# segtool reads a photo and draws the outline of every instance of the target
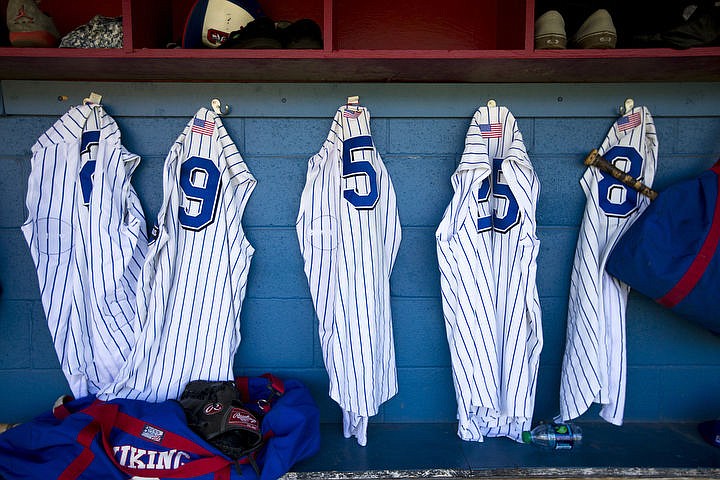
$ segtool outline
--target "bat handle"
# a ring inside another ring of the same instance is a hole
[[[616,167],[605,159],[598,153],[597,149],[593,149],[584,160],[584,165],[589,166],[594,166],[600,170],[607,173],[625,185],[637,191],[647,197],[651,200],[655,200],[658,196],[658,192],[652,189],[639,180],[624,172]]]

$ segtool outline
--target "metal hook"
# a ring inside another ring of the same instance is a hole
[[[102,100],[102,95],[94,92],[91,92],[88,98],[83,99],[83,104],[86,105],[91,104],[100,105]]]
[[[224,111],[221,111],[221,103],[219,99],[214,97],[211,101],[211,105],[214,112],[219,115],[226,115],[230,112],[230,108],[226,103]]]
[[[624,115],[631,111],[634,107],[634,102],[632,98],[627,98],[624,103],[619,109],[620,115]]]

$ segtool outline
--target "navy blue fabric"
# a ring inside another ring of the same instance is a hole
[[[315,455],[320,449],[320,431],[319,410],[308,389],[298,380],[288,379],[284,381],[284,393],[273,400],[271,409],[262,420],[261,428],[264,436],[270,436],[270,439],[258,456],[258,463],[262,468],[260,480],[271,480],[284,475],[296,462]],[[264,377],[248,377],[248,386],[251,403],[268,398],[270,390],[270,380]]]
[[[610,254],[606,268],[610,274],[626,283],[639,292],[658,301],[674,288],[686,273],[703,245],[710,231],[715,211],[718,192],[718,174],[713,170],[708,170],[696,178],[677,183],[664,190],[623,236]],[[671,308],[674,312],[693,320],[713,331],[720,332],[720,308],[717,308],[720,289],[720,253],[717,249],[699,281],[686,297]]]

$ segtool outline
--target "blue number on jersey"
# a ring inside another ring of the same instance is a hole
[[[626,186],[610,175],[601,171],[602,179],[598,182],[599,205],[606,215],[616,217],[627,217],[637,209],[638,199],[638,192]],[[611,163],[635,178],[640,180],[643,164],[643,158],[636,149],[626,146],[614,146],[605,153],[604,158]],[[622,168],[623,161],[629,164],[626,168]]]
[[[497,232],[502,233],[506,233],[520,221],[520,211],[518,203],[511,190],[509,185],[504,181],[504,177],[502,173],[502,159],[493,159],[493,170],[490,175],[484,179],[478,191],[478,204],[490,201],[490,193],[492,190],[492,196],[495,203],[492,215],[477,218],[477,231],[480,233],[492,229]],[[498,214],[498,202],[504,199],[505,211],[501,218]],[[492,189],[491,186],[491,181],[490,177],[492,177]]]
[[[79,173],[79,178],[84,205],[89,206],[92,189],[93,177],[97,160],[91,159],[86,162],[82,167]],[[91,153],[91,147],[99,145],[100,130],[84,131],[81,137],[80,153],[82,154]]]
[[[181,206],[179,210],[179,222],[183,228],[196,231],[202,230],[214,221],[217,200],[220,189],[220,172],[216,165],[209,159],[193,156],[184,161],[181,167],[179,182],[187,200],[185,207]],[[193,213],[189,212],[191,205]]]
[[[89,160],[84,164],[79,173],[79,177],[81,189],[83,197],[84,205],[89,205],[92,191],[93,183],[93,176],[95,171],[96,165],[96,160]]]
[[[356,190],[352,188],[344,190],[343,194],[345,199],[349,202],[357,209],[372,209],[376,204],[379,196],[376,178],[376,171],[370,162],[365,160],[359,161],[352,161],[352,153],[357,150],[373,150],[373,143],[370,135],[354,137],[343,141],[343,166],[342,177],[345,178],[361,175],[366,175],[369,185],[369,192],[364,195],[359,194]]]
[[[100,131],[98,130],[94,130],[90,131],[86,131],[82,133],[81,139],[80,154],[90,153],[90,147],[99,145]]]

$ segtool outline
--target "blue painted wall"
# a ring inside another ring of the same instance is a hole
[[[535,85],[213,84],[116,84],[2,81],[3,107],[0,118],[0,278],[4,291],[0,304],[0,422],[22,421],[47,409],[67,388],[46,327],[32,260],[19,228],[24,219],[30,149],[37,138],[72,104],[78,103],[92,90],[103,92],[106,108],[119,123],[126,147],[144,159],[133,179],[151,223],[161,203],[161,169],[167,151],[195,110],[217,96],[232,109],[224,123],[259,182],[245,212],[244,227],[256,250],[242,313],[242,342],[236,357],[236,372],[254,374],[268,371],[301,379],[309,385],[321,409],[323,422],[339,422],[339,409],[327,397],[327,379],[320,354],[315,317],[304,274],[294,226],[308,158],[318,150],[325,137],[336,107],[349,95],[358,94],[371,111],[375,144],[385,161],[396,188],[404,235],[392,279],[392,300],[400,393],[385,405],[375,422],[453,422],[456,409],[440,298],[434,231],[451,196],[450,177],[462,152],[466,130],[475,108],[490,97],[509,107],[517,118],[542,186],[538,211],[540,250],[538,271],[545,339],[536,405],[536,420],[557,414],[560,364],[563,351],[570,270],[585,199],[578,184],[585,154],[601,143],[626,95],[649,107],[656,121],[660,147],[656,187],[660,190],[678,180],[688,178],[709,167],[720,155],[720,84]],[[720,339],[677,317],[636,293],[631,293],[627,318],[628,362],[626,421],[696,421],[720,416]],[[594,409],[584,419],[597,420]],[[68,95],[68,102],[57,101],[58,95]]]

